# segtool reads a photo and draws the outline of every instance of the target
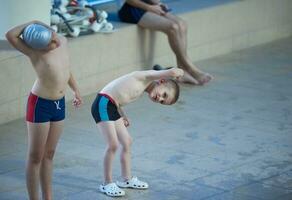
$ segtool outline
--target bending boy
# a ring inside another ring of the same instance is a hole
[[[49,200],[52,199],[52,188],[51,184],[54,154],[59,138],[64,126],[65,110],[65,91],[68,84],[74,93],[73,105],[77,107],[81,105],[82,101],[76,82],[70,70],[69,57],[68,52],[67,41],[65,37],[58,35],[46,25],[38,21],[34,21],[17,26],[13,28],[6,33],[6,38],[14,48],[28,56],[36,73],[37,77],[32,88],[28,98],[26,118],[28,134],[28,148],[26,174],[26,181],[28,193],[31,200],[39,200],[38,189],[41,184],[43,199]]]
[[[98,94],[91,108],[92,115],[99,129],[102,133],[107,143],[104,158],[104,183],[100,187],[100,191],[110,196],[122,196],[126,193],[118,187],[124,188],[147,189],[149,185],[145,182],[141,181],[136,177],[132,177],[131,171],[130,152],[131,143],[132,143],[131,137],[126,127],[129,126],[129,121],[125,115],[121,107],[139,98],[144,92],[148,93],[149,98],[154,102],[166,105],[170,105],[175,103],[179,96],[179,86],[173,79],[177,79],[183,76],[183,70],[176,68],[171,68],[171,69],[159,71],[152,70],[146,71],[138,71],[127,74],[107,84]],[[112,163],[119,144],[122,146],[120,158],[122,175],[122,181],[117,183],[113,182],[112,173]]]

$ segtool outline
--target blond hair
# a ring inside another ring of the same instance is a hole
[[[165,84],[169,86],[166,87],[172,88],[174,91],[174,95],[172,100],[171,103],[172,104],[176,103],[179,97],[180,93],[180,88],[178,84],[175,80],[171,79],[166,79],[166,80]]]

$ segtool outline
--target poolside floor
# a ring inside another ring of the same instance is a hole
[[[215,79],[209,84],[203,87],[183,86],[179,102],[172,106],[162,106],[151,102],[146,96],[124,108],[131,120],[130,132],[134,140],[132,148],[132,161],[133,175],[149,182],[150,188],[144,191],[126,190],[126,196],[118,199],[139,200],[244,200],[273,200],[278,199],[285,200],[292,199],[292,44],[292,37],[282,40],[195,63],[201,68],[214,75]],[[54,199],[78,200],[111,199],[98,191],[98,186],[102,181],[102,158],[105,145],[102,136],[98,131],[90,113],[90,106],[96,94],[84,97],[85,103],[82,108],[75,110],[68,103],[67,118],[64,131],[59,143],[55,158],[53,183]],[[26,128],[24,118],[0,126],[0,200],[20,200],[27,199],[25,183],[25,157],[27,146]],[[114,166],[114,177],[118,179],[120,172],[118,154]]]

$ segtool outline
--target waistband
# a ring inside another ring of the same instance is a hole
[[[39,96],[34,94],[31,92],[30,92],[29,96],[37,97],[39,99],[49,101],[59,101],[64,99],[65,97],[64,95],[62,98],[58,99],[48,99],[40,97]]]
[[[111,102],[117,106],[118,106],[114,99],[112,97],[105,93],[99,93],[97,94],[105,97],[108,98]]]

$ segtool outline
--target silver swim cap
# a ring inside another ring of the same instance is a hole
[[[38,24],[29,24],[24,30],[22,36],[23,34],[23,39],[27,45],[33,48],[38,49],[43,49],[47,47],[51,40],[52,36],[52,30],[50,30],[46,27],[42,25]]]

